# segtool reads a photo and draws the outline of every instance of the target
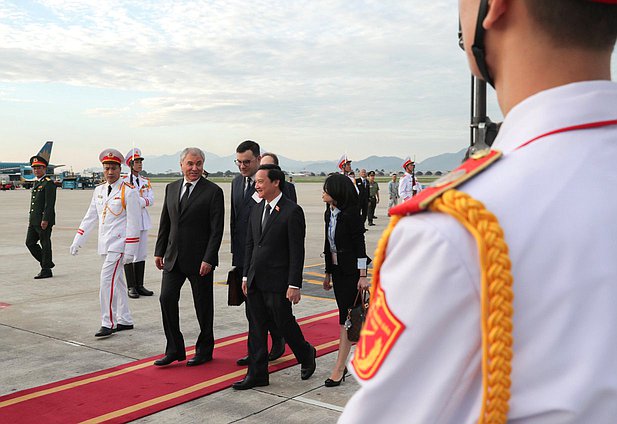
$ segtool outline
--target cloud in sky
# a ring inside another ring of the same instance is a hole
[[[55,139],[54,156],[78,169],[95,164],[98,151],[110,145],[127,151],[134,142],[149,154],[171,154],[190,144],[221,155],[228,155],[241,140],[251,138],[288,157],[300,159],[331,159],[346,151],[358,159],[373,155],[415,155],[419,159],[439,153],[459,150],[468,143],[469,74],[464,56],[456,44],[457,9],[451,0],[420,1],[230,0],[224,2],[202,1],[180,1],[0,0],[0,120],[14,157],[29,157],[45,139]],[[501,119],[492,98],[490,111],[494,119]]]

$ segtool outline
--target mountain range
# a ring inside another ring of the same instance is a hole
[[[463,159],[466,149],[453,153],[446,153],[430,157],[416,164],[416,170],[424,172],[429,171],[448,171],[457,167]],[[280,164],[282,169],[288,172],[300,172],[304,171],[316,173],[324,172],[326,173],[338,171],[337,161],[299,161],[279,155]],[[401,171],[404,158],[393,156],[370,156],[364,159],[352,162],[352,169],[382,170],[386,172]],[[171,155],[149,156],[144,156],[144,170],[150,173],[170,173],[179,171],[179,160],[180,152]],[[235,154],[227,156],[219,156],[213,153],[205,152],[206,159],[204,168],[209,172],[223,172],[228,171],[237,172],[237,168],[234,162]]]

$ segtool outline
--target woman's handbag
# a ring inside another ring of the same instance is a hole
[[[370,293],[368,289],[359,289],[354,304],[351,308],[348,308],[348,314],[344,326],[347,332],[347,337],[350,342],[357,342],[360,337],[360,332],[368,312]]]

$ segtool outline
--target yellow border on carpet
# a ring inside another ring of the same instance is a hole
[[[246,374],[246,370],[242,369],[192,386],[186,388],[172,393],[155,398],[115,411],[81,422],[81,424],[92,424],[99,423],[126,415],[167,401],[172,400],[177,398],[228,380],[242,377]],[[339,340],[336,340],[316,346],[317,351],[339,344]],[[273,363],[283,362],[294,358],[294,354],[289,354],[277,360]]]
[[[9,406],[33,399],[77,387],[128,373],[154,365],[151,361],[140,364],[85,379],[39,391],[30,393],[25,395],[0,402],[0,408]],[[215,344],[215,349],[247,340],[248,336],[246,335]],[[338,310],[328,314],[301,321],[298,325],[303,325],[338,315]],[[194,347],[186,351],[187,355],[194,353]],[[247,370],[241,369],[243,375]]]

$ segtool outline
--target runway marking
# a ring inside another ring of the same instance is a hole
[[[312,284],[322,286],[323,284],[323,282],[321,281],[310,279],[305,279],[302,281]]]
[[[23,402],[29,400],[66,390],[114,377],[142,369],[153,365],[151,361],[139,364],[86,379],[31,393],[4,401],[0,403],[0,408]],[[232,344],[246,341],[249,335],[244,335],[226,341],[215,344],[215,349]],[[330,318],[338,315],[338,311],[305,320],[298,323],[300,326],[324,319]],[[192,348],[186,351],[187,356],[194,353],[196,349]],[[322,349],[333,345],[328,343],[318,346]],[[247,370],[243,369],[241,374],[245,374]],[[283,357],[290,359],[290,355]],[[219,381],[212,383],[210,384],[215,384]],[[208,386],[199,386],[203,388]],[[338,344],[338,340],[334,341]]]
[[[305,294],[303,294],[302,297],[305,297],[318,300],[323,300],[331,302],[335,302],[337,301],[333,298],[324,297],[316,296]]]
[[[339,412],[343,412],[344,408],[337,405],[335,405],[328,403],[323,402],[302,396],[298,396],[291,399],[304,403],[325,408]]]

